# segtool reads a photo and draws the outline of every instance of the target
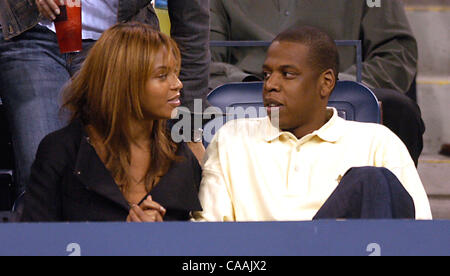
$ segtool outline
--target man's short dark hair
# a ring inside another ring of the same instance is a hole
[[[309,61],[314,70],[316,70],[319,74],[329,69],[333,70],[337,81],[339,72],[339,55],[335,41],[325,32],[317,28],[308,26],[303,26],[299,27],[294,27],[286,30],[279,34],[272,42],[282,42],[284,41],[302,44],[309,47]]]

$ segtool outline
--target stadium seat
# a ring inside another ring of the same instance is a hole
[[[226,121],[239,118],[263,117],[267,115],[263,106],[262,95],[263,82],[250,82],[246,83],[231,83],[223,85],[211,91],[207,98],[211,105],[220,109],[225,116],[216,118],[204,125],[204,143],[206,147],[217,130],[214,126],[220,125],[220,121]],[[339,116],[347,120],[374,123],[381,123],[381,116],[380,107],[377,99],[373,92],[363,84],[351,81],[338,81],[335,89],[330,97],[328,105],[337,109]],[[236,117],[230,108],[234,108],[234,112],[238,108],[243,108],[244,110],[249,107],[255,107],[252,112],[239,113]]]
[[[13,185],[13,162],[11,144],[11,138],[9,134],[9,128],[5,117],[4,110],[2,103],[0,98],[0,211],[10,210],[13,200],[14,196]]]

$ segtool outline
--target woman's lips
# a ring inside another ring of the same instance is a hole
[[[178,95],[168,100],[168,103],[173,106],[177,107],[181,105],[180,97],[179,93]]]

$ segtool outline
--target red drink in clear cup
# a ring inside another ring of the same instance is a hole
[[[82,35],[81,0],[64,0],[64,5],[60,7],[61,14],[54,20],[55,28],[59,46],[62,54],[66,53],[79,52],[82,50]]]

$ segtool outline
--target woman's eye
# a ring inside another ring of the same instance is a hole
[[[162,80],[168,79],[167,78],[168,74],[161,74],[157,76],[159,77],[158,78]]]

